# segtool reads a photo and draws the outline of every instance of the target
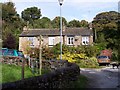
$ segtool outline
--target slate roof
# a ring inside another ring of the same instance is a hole
[[[44,36],[45,35],[52,36],[56,36],[60,35],[60,31],[57,29],[27,29],[29,30],[24,30],[20,35],[20,37],[29,37],[43,35]],[[62,32],[63,35],[93,35],[93,31],[91,29],[85,28],[66,28],[65,31]]]

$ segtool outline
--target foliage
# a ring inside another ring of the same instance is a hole
[[[85,58],[85,54],[81,53],[82,54],[70,54],[69,52],[62,55],[62,57],[63,60],[68,60],[68,62],[74,62],[74,63],[78,61],[76,60],[83,59]],[[60,55],[59,58],[57,59],[60,59]]]
[[[21,15],[22,13],[22,18],[26,21],[31,21],[32,20],[39,19],[41,15],[41,13],[40,9],[39,9],[36,7],[32,7],[28,8],[23,11],[22,11]]]
[[[42,58],[45,60],[50,60],[56,58],[56,56],[55,58],[56,54],[53,54],[56,52],[52,51],[52,49],[47,47],[43,47],[42,52]]]
[[[109,27],[107,28],[114,29],[112,28],[117,29],[118,17],[118,12],[112,11],[109,12],[104,12],[97,14],[93,21],[93,25],[96,30],[98,31],[102,31],[104,28],[105,27]],[[99,27],[95,27],[98,26],[99,25]]]
[[[39,48],[30,48],[30,54],[29,52],[30,56],[30,57],[35,58],[37,58],[38,60],[39,56]]]
[[[21,15],[22,17],[26,22],[29,21],[30,25],[31,23],[34,28],[34,23],[33,25],[34,21],[35,20],[36,20],[40,18],[41,17],[41,13],[40,9],[39,9],[36,7],[31,7],[26,9],[23,11],[22,11]]]
[[[57,16],[52,20],[52,24],[53,28],[60,28],[60,18],[61,17]],[[67,23],[67,22],[65,18],[63,16],[62,18],[62,22],[63,26],[68,24]]]
[[[95,57],[91,57],[91,58],[79,60],[77,63],[81,68],[98,68],[99,66],[98,61],[97,63],[97,58]]]
[[[107,12],[104,12],[97,14],[93,21],[92,20],[94,31],[96,30],[97,38],[98,39],[94,41],[100,46],[102,46],[101,48],[107,49],[109,48],[113,50],[113,54],[117,52],[116,51],[120,45],[119,43],[120,39],[120,35],[118,34],[120,34],[120,30],[118,29],[119,23],[120,25],[119,18],[120,17],[118,17],[120,13],[115,11],[111,11]],[[113,56],[115,60],[116,58],[118,61],[120,57],[119,56],[119,55],[115,55]]]
[[[95,45],[91,46],[82,46],[76,47],[76,51],[75,49],[76,53],[80,53],[78,54],[82,53],[86,54],[87,57],[92,57],[92,56],[96,57],[100,50],[98,45]]]
[[[9,33],[6,38],[3,42],[3,47],[8,47],[6,48],[12,49],[16,48],[16,41],[15,36],[14,36],[10,33]]]
[[[41,28],[51,28],[52,27],[51,20],[50,19],[46,17],[42,17],[40,20],[40,24]]]
[[[10,2],[9,2],[2,4],[2,19],[7,22],[12,23],[14,21],[16,20],[14,19],[18,19],[17,13],[15,7],[14,8],[14,3]]]
[[[82,21],[76,20],[75,19],[70,21],[69,21],[67,25],[69,27],[88,27],[89,25],[90,24],[86,21],[84,20],[80,20]]]
[[[80,21],[78,20],[74,20],[76,19],[72,20],[70,22],[69,21],[67,26],[70,27],[80,27]]]
[[[25,41],[21,44],[21,48],[23,49],[23,53],[26,54],[30,54],[31,49],[30,44],[31,42],[27,40]]]
[[[48,28],[52,28],[51,20],[47,17],[43,17],[40,19],[34,20],[34,28],[46,28],[47,29]],[[33,25],[29,24],[29,27],[32,28],[32,26]]]
[[[117,32],[118,32],[118,26],[117,28],[118,24],[118,12],[112,11],[108,12],[105,12],[97,14],[92,23],[93,23],[93,27],[96,31],[97,35],[97,43],[102,43],[100,42],[104,43],[102,42],[106,43],[107,47],[106,45],[106,48],[111,48],[112,49],[116,46],[117,42],[117,37],[119,36]]]
[[[97,63],[97,58],[93,57],[87,57],[84,53],[78,54],[70,54],[69,52],[62,55],[62,57],[63,60],[68,60],[68,62],[76,63],[82,68],[95,68],[99,66],[98,61]],[[60,55],[59,57],[56,59],[60,59]]]
[[[86,21],[85,20],[81,20],[80,25],[82,27],[88,27],[89,25],[90,24]]]
[[[5,2],[7,3],[2,3],[2,36],[3,42],[6,42],[6,43],[1,44],[4,45],[2,46],[6,48],[6,44],[5,46],[4,44],[8,43],[6,41],[8,37],[8,34],[12,34],[12,37],[13,35],[16,40],[17,41],[15,41],[17,45],[19,40],[18,39],[19,34],[21,33],[21,29],[23,26],[23,22],[17,13],[14,3],[10,2]],[[14,48],[18,48],[18,44],[17,46],[16,44]]]
[[[7,2],[3,3],[0,3],[2,6],[2,31],[3,47],[8,48],[13,48],[18,49],[19,39],[19,35],[22,31],[23,26],[26,25],[26,21],[28,21],[27,25],[31,28],[59,28],[60,26],[60,18],[61,17],[57,16],[52,20],[51,20],[47,17],[43,17],[40,19],[41,15],[42,17],[41,11],[42,10],[37,7],[32,7],[24,9],[21,14],[22,18],[20,18],[20,16],[17,12],[15,6],[15,4],[11,2]],[[120,53],[120,49],[118,49],[120,46],[120,31],[118,28],[120,27],[118,27],[120,23],[119,21],[119,17],[118,17],[120,13],[115,11],[111,11],[107,12],[102,12],[98,14],[95,16],[93,22],[92,20],[92,25],[95,33],[95,30],[97,35],[95,42],[95,47],[79,47],[75,48],[75,47],[70,48],[64,45],[63,46],[63,54],[68,52],[72,53],[85,53],[88,57],[95,56],[97,55],[100,50],[106,49],[110,48],[113,49],[113,53],[116,53],[117,50],[117,48]],[[88,27],[88,22],[84,20],[78,21],[80,20],[75,20],[75,19],[68,22],[66,20],[64,17],[62,17],[63,25],[65,25],[69,27]],[[54,48],[44,50],[47,52],[42,51],[44,52],[43,57],[47,59],[57,58],[60,53],[59,50],[59,45]],[[10,47],[9,42],[11,39],[15,45]],[[114,58],[120,60],[120,55],[118,54],[117,56],[113,55],[117,58]],[[9,34],[13,34],[9,37],[14,37],[14,39],[12,38],[13,39],[8,38],[8,36]]]
[[[116,61],[120,62],[119,55],[119,54],[118,50],[114,49],[113,48],[113,52],[111,58],[112,61]]]

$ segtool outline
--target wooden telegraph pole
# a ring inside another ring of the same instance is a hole
[[[41,70],[42,72],[42,36],[40,34],[39,39],[39,68],[40,76],[42,74]]]

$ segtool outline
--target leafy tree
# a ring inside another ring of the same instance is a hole
[[[6,2],[8,3],[3,3],[2,6],[2,19],[7,22],[13,22],[15,18],[16,20],[17,18],[17,14],[16,10],[14,6],[14,3],[10,2]]]
[[[80,25],[82,27],[88,27],[89,25],[90,24],[86,21],[85,20],[81,20]]]
[[[7,43],[6,40],[8,36],[6,36],[10,34],[9,33],[13,34],[14,37],[17,43],[15,44],[17,44],[15,48],[19,47],[18,46],[18,40],[19,42],[18,36],[21,32],[23,30],[21,30],[23,26],[23,21],[22,20],[17,13],[14,3],[10,2],[5,2],[7,3],[1,3],[2,7],[2,34],[3,44],[2,44],[4,48],[6,45],[3,45]]]
[[[33,22],[34,24],[34,20],[36,20],[40,18],[41,16],[41,10],[36,7],[32,7],[28,8],[21,12],[23,13],[21,13],[22,15],[21,14],[22,18],[27,22],[28,20],[30,24],[34,25]],[[33,25],[33,27],[34,27],[34,26]]]
[[[104,12],[97,14],[93,21],[92,22],[94,27],[97,31],[101,31],[105,28],[103,27],[107,27],[111,29],[114,28],[115,31],[117,29],[117,25],[116,25],[118,22],[118,12],[112,11],[109,12]]]
[[[39,50],[40,52],[39,48],[31,48],[30,51],[30,57],[39,59]]]
[[[15,49],[16,47],[16,41],[15,36],[12,36],[14,35],[10,33],[8,34],[7,35],[7,36],[5,40],[4,39],[3,43],[4,46],[2,47],[6,47],[10,49]]]
[[[61,17],[57,16],[52,20],[52,27],[55,28],[60,28],[60,18]],[[66,20],[63,16],[62,19],[62,23],[63,25],[67,25],[67,21]]]
[[[70,22],[69,21],[67,26],[70,27],[80,27],[80,21],[78,20],[74,20],[76,19],[72,20]]]
[[[119,35],[120,36],[119,34],[120,30],[118,28],[120,22],[119,21],[119,13],[115,11],[111,11],[107,12],[104,12],[97,14],[92,23],[93,23],[93,27],[95,31],[96,29],[97,35],[97,40],[96,42],[102,45],[103,42],[105,44],[103,45],[107,48],[111,48],[113,51],[113,53],[117,51],[118,51],[119,43],[120,39]]]
[[[117,26],[118,22],[118,12],[112,11],[108,12],[104,12],[97,15],[96,16],[93,21],[93,28],[96,29],[98,39],[102,37],[98,34],[103,33],[104,37],[107,43],[109,41],[109,44],[113,42],[111,40],[110,42],[110,38],[113,39],[115,39],[114,35],[115,36],[117,36],[117,33],[116,33],[118,29],[117,28],[118,24]],[[100,42],[102,41],[98,40],[96,41]]]
[[[21,44],[21,47],[24,54],[30,54],[31,52],[30,53],[31,49],[30,44],[31,42],[27,40],[25,41]]]
[[[55,51],[54,53],[52,50],[52,48],[47,47],[43,47],[42,50],[42,58],[45,60],[49,60],[57,58],[56,57]]]
[[[35,25],[35,28],[52,28],[51,21],[48,17],[42,17],[42,18],[35,21],[34,25],[35,23],[34,27]]]

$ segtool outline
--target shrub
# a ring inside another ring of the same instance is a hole
[[[74,54],[76,53],[72,54],[69,52],[68,52],[62,55],[62,57],[63,60],[68,60],[68,62],[74,62],[74,63],[78,61],[76,60],[83,59],[86,57],[85,54],[81,53],[82,54]],[[59,57],[56,59],[60,59],[60,55]]]
[[[97,58],[93,57],[92,57],[88,59],[82,59],[78,61],[80,62],[76,63],[82,68],[95,68],[99,67],[99,65],[97,61]]]

